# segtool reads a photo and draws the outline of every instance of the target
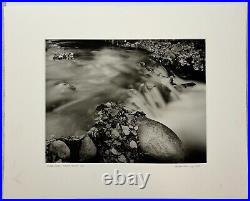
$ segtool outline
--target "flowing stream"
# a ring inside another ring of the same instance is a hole
[[[185,147],[195,147],[195,149],[204,149],[206,145],[206,120],[205,116],[206,112],[206,89],[205,84],[190,80],[188,81],[175,77],[174,82],[181,84],[189,82],[193,82],[197,85],[190,87],[175,88],[170,84],[167,72],[161,65],[149,60],[147,53],[137,50],[128,50],[116,48],[106,48],[87,49],[69,48],[64,50],[55,46],[47,49],[46,54],[46,137],[53,135],[57,137],[64,136],[79,135],[88,130],[93,123],[94,112],[97,105],[108,101],[114,101],[139,110],[143,110],[149,118],[156,120],[164,124],[174,131],[180,137]],[[72,60],[53,60],[53,55],[61,51],[72,52],[77,56]],[[168,91],[169,88],[171,91],[167,101],[163,91]]]

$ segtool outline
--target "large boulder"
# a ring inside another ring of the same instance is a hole
[[[89,160],[94,158],[96,156],[97,150],[95,145],[89,136],[86,136],[86,137],[82,139],[81,146],[79,150],[79,162],[84,162],[89,161]]]
[[[154,159],[165,162],[182,162],[183,158],[183,152],[181,140],[179,138],[173,131],[166,126],[156,121],[146,118],[144,118],[139,122],[138,135],[139,136],[140,146],[143,152]]]
[[[60,159],[65,160],[69,158],[70,158],[70,150],[68,146],[62,141],[61,140],[57,140],[53,142],[52,142],[49,147],[49,150],[52,155],[54,159],[55,160],[59,158]]]

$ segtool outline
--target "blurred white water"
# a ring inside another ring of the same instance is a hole
[[[182,141],[185,148],[188,149],[205,149],[206,145],[206,87],[204,83],[195,82],[195,87],[186,88],[182,88],[181,92],[177,91],[169,82],[164,82],[168,79],[162,80],[159,77],[158,81],[169,88],[171,88],[170,98],[169,102],[165,103],[159,90],[157,87],[153,87],[151,90],[147,90],[143,95],[137,91],[133,92],[132,99],[129,100],[134,103],[137,107],[133,108],[144,111],[148,117],[162,123],[167,126],[177,134]],[[185,81],[177,77],[174,81],[178,84],[190,82],[194,82],[193,80]]]
[[[157,116],[150,116],[155,120],[160,122],[166,125],[170,128],[179,136],[183,143],[186,148],[193,147],[198,147],[202,149],[206,146],[206,97],[205,93],[206,93],[205,85],[200,83],[196,83],[196,86],[192,88],[186,89],[181,93],[179,94],[179,98],[169,102],[165,107],[161,108],[161,112],[159,112]]]

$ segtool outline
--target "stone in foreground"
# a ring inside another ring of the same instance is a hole
[[[140,144],[140,146],[143,152],[149,156],[160,161],[165,162],[182,162],[183,158],[183,152],[181,140],[179,138],[173,131],[166,126],[160,123],[150,119],[146,118],[144,118],[144,119],[140,121],[139,126],[138,132]]]
[[[61,140],[57,140],[53,142],[50,145],[49,149],[52,154],[57,157],[64,160],[69,158],[70,156],[70,150],[68,146],[62,141]]]
[[[86,137],[82,139],[81,148],[80,146],[79,155],[79,162],[85,162],[95,157],[97,152],[96,146],[95,145],[89,136],[86,136]]]

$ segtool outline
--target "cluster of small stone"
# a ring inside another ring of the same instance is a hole
[[[145,116],[144,112],[132,111],[122,106],[116,104],[111,102],[107,102],[109,103],[99,105],[96,110],[97,110],[97,118],[96,116],[94,127],[90,128],[89,135],[92,139],[97,147],[97,151],[101,161],[99,162],[113,162],[128,163],[139,162],[143,160],[143,153],[140,148],[140,144],[137,131],[138,129],[137,121]]]
[[[151,53],[150,57],[161,64],[168,69],[173,70],[177,72],[182,72],[182,71],[186,72],[186,70],[200,72],[205,77],[205,49],[198,46],[201,46],[194,43],[201,43],[201,42],[189,40],[181,40],[177,42],[170,40],[142,40],[134,41],[118,40],[111,43],[115,46],[127,48],[137,49],[141,49]]]

